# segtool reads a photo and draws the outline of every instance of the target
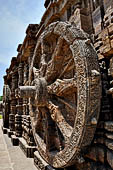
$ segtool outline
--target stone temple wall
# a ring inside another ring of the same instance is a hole
[[[77,163],[73,163],[73,165],[65,168],[65,169],[84,170],[113,170],[113,104],[113,1],[111,0],[50,0],[46,0],[45,3],[46,10],[39,24],[30,24],[27,29],[25,38],[23,44],[19,44],[17,49],[18,55],[12,58],[10,66],[6,71],[6,75],[4,77],[4,86],[3,95],[4,109],[3,107],[4,117],[3,132],[8,134],[12,141],[13,145],[20,145],[27,157],[34,157],[34,162],[38,169],[55,169],[46,163],[45,163],[41,156],[37,152],[35,140],[31,126],[31,120],[29,104],[30,101],[29,98],[22,98],[19,91],[19,86],[30,86],[30,72],[34,55],[37,51],[38,60],[36,63],[40,61],[40,50],[36,51],[38,44],[40,40],[40,36],[43,32],[51,23],[59,21],[68,22],[80,29],[85,31],[90,40],[93,44],[95,48],[98,55],[98,62],[100,67],[101,77],[102,93],[99,117],[96,130],[94,134],[94,138],[81,159]]]

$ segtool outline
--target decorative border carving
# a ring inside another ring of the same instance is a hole
[[[57,155],[50,160],[42,149],[38,141],[36,136],[35,129],[33,129],[33,131],[38,150],[43,158],[44,159],[55,168],[61,168],[66,167],[72,164],[76,161],[79,161],[83,152],[91,142],[94,136],[95,131],[99,115],[100,110],[101,88],[101,83],[100,72],[97,57],[96,52],[90,42],[87,35],[83,31],[78,29],[73,25],[67,22],[55,22],[57,23],[53,23],[47,27],[40,37],[37,43],[34,55],[33,57],[32,66],[35,59],[36,56],[37,58],[36,52],[39,46],[41,41],[47,36],[53,33],[63,37],[67,42],[69,45],[73,55],[77,72],[77,110],[75,122],[73,132],[68,143],[64,149],[64,150],[60,151]],[[32,126],[33,128],[33,123],[34,117],[31,117],[32,122]],[[33,113],[30,114],[33,115]]]

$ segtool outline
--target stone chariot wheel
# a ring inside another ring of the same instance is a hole
[[[30,114],[32,123],[32,127],[34,136],[38,151],[45,161],[55,168],[63,168],[73,164],[73,163],[77,161],[79,162],[83,160],[82,155],[90,144],[94,136],[95,131],[99,115],[100,107],[101,86],[100,73],[97,57],[96,53],[87,35],[83,31],[78,29],[73,25],[69,23],[65,22],[56,22],[49,25],[41,35],[38,40],[32,62],[30,70],[30,87],[26,87],[26,92],[23,94],[30,97]]]

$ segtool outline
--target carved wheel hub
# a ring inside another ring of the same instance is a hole
[[[30,114],[32,122],[32,127],[34,135],[38,150],[43,159],[54,167],[57,168],[61,168],[66,167],[72,164],[76,161],[81,161],[81,155],[90,144],[94,136],[95,131],[98,119],[100,108],[101,85],[100,76],[100,72],[96,53],[91,43],[86,34],[69,23],[60,22],[56,22],[48,26],[47,29],[43,32],[38,40],[32,62],[30,72],[30,84],[32,88],[32,93],[29,95],[30,99]]]

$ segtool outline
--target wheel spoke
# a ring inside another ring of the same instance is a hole
[[[56,46],[53,53],[52,58],[54,61],[55,57],[56,57],[60,55],[62,46],[63,44],[63,38],[61,37],[60,36],[57,42]]]
[[[46,144],[46,150],[49,155],[49,152],[54,151],[60,151],[62,149],[62,145],[60,139],[60,135],[59,135],[57,127],[55,123],[51,118],[51,117],[47,108],[41,108],[41,113],[42,111],[43,116],[45,116],[46,122],[44,132],[45,130],[45,136],[44,136]]]
[[[58,106],[55,105],[51,102],[50,101],[48,105],[48,109],[49,109],[51,114],[51,118],[55,121],[57,125],[65,139],[66,142],[67,140],[70,136],[72,132],[73,128],[67,123]]]
[[[58,97],[57,96],[58,101],[59,101],[69,107],[72,111],[73,112],[75,112],[77,108],[76,105],[70,102],[65,100]]]
[[[47,87],[48,88],[48,92],[49,94],[53,94],[57,96],[64,96],[71,93],[72,95],[72,93],[76,93],[77,91],[77,82],[76,78],[71,78],[73,79],[64,79],[62,80],[58,79],[52,84]]]
[[[72,69],[74,69],[73,58],[71,58],[66,65],[61,73],[58,78],[60,79],[66,72],[69,68]]]
[[[60,54],[63,42],[63,41],[62,37],[60,37],[57,42],[56,46],[52,55],[52,59],[48,64],[48,66],[46,70],[45,76],[46,80],[48,83],[48,84],[52,84],[50,83],[53,82],[60,73],[60,72],[62,65],[63,59],[64,57]]]

